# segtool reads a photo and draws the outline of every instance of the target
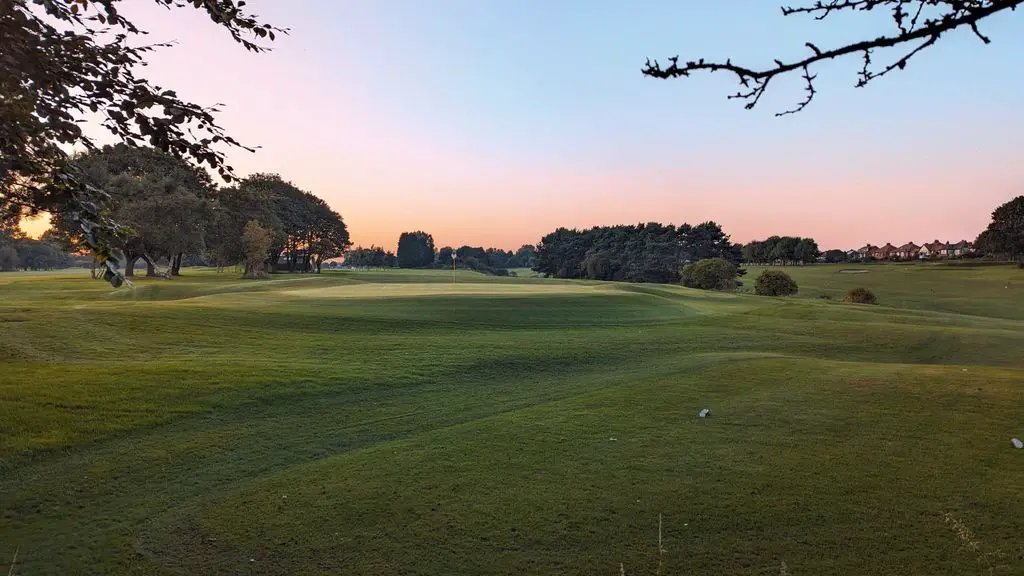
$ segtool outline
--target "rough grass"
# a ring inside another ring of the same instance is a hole
[[[19,552],[15,574],[617,574],[686,574],[779,574],[783,561],[789,574],[1011,574],[1024,572],[1024,476],[1009,437],[1024,434],[1020,407],[1024,401],[1024,273],[1011,268],[877,266],[859,275],[838,274],[839,267],[787,268],[801,286],[800,298],[784,300],[693,291],[676,287],[489,277],[461,271],[456,286],[447,271],[327,273],[254,282],[192,269],[180,280],[139,280],[135,291],[113,291],[79,273],[0,275],[0,564]],[[878,293],[880,306],[858,306],[817,299],[861,284]],[[712,407],[712,419],[695,418],[703,407]],[[664,553],[657,551],[660,514]]]

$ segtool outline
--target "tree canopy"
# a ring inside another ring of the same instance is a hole
[[[637,282],[676,283],[680,281],[680,269],[688,262],[717,257],[736,262],[740,259],[739,246],[733,244],[717,223],[707,222],[694,226],[687,224],[676,226],[652,222],[645,224],[599,227],[583,230],[560,228],[542,238],[535,250],[533,270],[545,275],[563,278],[583,278]]]
[[[1024,267],[1024,195],[1015,198],[1003,204],[995,209],[992,214],[992,220],[986,229],[979,236],[975,243],[978,248],[984,252],[995,255],[1000,255],[1017,261],[1019,267]]]
[[[71,163],[84,183],[106,192],[109,200],[100,206],[100,214],[118,222],[121,226],[113,233],[100,232],[100,239],[121,251],[125,257],[125,275],[133,276],[136,261],[144,259],[153,273],[153,260],[166,257],[170,262],[172,275],[178,273],[182,254],[202,252],[210,218],[213,184],[208,174],[169,154],[147,147],[120,145],[104,147],[75,157]],[[87,245],[85,235],[71,211],[54,212],[53,227],[69,248]]]
[[[350,250],[345,253],[345,265],[360,268],[393,268],[396,264],[396,257],[392,252],[388,251],[381,247],[373,246],[367,248],[357,247]]]
[[[748,263],[761,264],[775,263],[792,264],[798,263],[803,264],[815,262],[820,254],[819,246],[814,239],[788,236],[772,236],[765,240],[750,242],[742,247],[743,260]]]
[[[429,267],[434,264],[436,255],[433,236],[423,231],[403,232],[399,238],[396,255],[399,267],[406,268],[418,268]]]
[[[17,227],[10,223],[0,222],[0,271],[31,270],[49,270],[71,266],[73,262],[71,258],[62,248],[59,244],[48,238],[38,240],[26,237]]]
[[[135,73],[150,52],[168,45],[137,42],[146,34],[118,10],[123,0],[6,0],[0,4],[0,37],[3,41],[3,56],[0,60],[0,219],[10,220],[44,211],[61,212],[77,226],[84,242],[102,258],[107,268],[104,277],[116,285],[121,284],[120,257],[104,240],[118,235],[118,224],[103,207],[107,192],[80,178],[67,150],[75,148],[97,149],[91,137],[82,129],[81,122],[88,116],[99,117],[103,127],[120,140],[133,146],[148,145],[195,166],[204,165],[230,182],[234,170],[225,163],[224,147],[243,147],[216,123],[216,107],[206,107],[179,98],[174,90],[158,86]],[[247,50],[259,52],[267,49],[259,42],[274,39],[282,30],[260,22],[257,16],[244,11],[244,0],[152,0],[167,9],[199,9]]]
[[[170,154],[151,148],[120,144],[92,151],[74,158],[73,164],[83,182],[107,191],[109,200],[101,205],[99,214],[121,224],[114,232],[100,231],[99,239],[125,255],[125,274],[132,277],[136,261],[146,261],[148,275],[156,274],[156,260],[167,259],[170,276],[178,275],[185,255],[195,255],[220,267],[250,262],[252,254],[242,241],[246,226],[251,221],[270,234],[271,242],[267,250],[265,267],[271,271],[318,272],[324,260],[340,256],[349,245],[349,237],[345,223],[322,199],[297,187],[276,174],[255,174],[238,181],[235,186],[218,190],[207,173]],[[73,216],[62,210],[53,216],[54,235],[71,251],[88,245]]]
[[[274,234],[269,256],[269,267],[275,271],[320,271],[324,260],[341,256],[350,244],[347,228],[341,216],[332,210],[325,201],[311,193],[300,189],[290,182],[283,180],[279,175],[258,173],[244,179],[238,184],[239,194],[243,202],[247,201],[260,208],[260,215],[255,219]],[[234,215],[228,213],[226,217],[236,219],[232,227],[241,227],[256,214]]]
[[[835,14],[879,10],[888,11],[895,26],[893,31],[850,42],[836,47],[823,49],[810,42],[804,44],[810,54],[788,63],[775,58],[773,66],[759,69],[736,65],[729,58],[723,62],[700,59],[681,62],[678,56],[668,58],[668,66],[664,67],[657,61],[648,59],[641,72],[648,77],[663,79],[686,77],[699,71],[731,73],[737,80],[741,89],[728,98],[744,100],[746,109],[755,108],[774,78],[794,72],[801,74],[805,85],[805,97],[792,108],[775,114],[779,116],[800,112],[811,103],[817,93],[814,83],[816,76],[810,69],[821,62],[851,55],[859,55],[862,61],[855,86],[861,87],[895,70],[902,70],[914,56],[934,45],[948,32],[958,29],[970,29],[985,45],[992,41],[979,29],[979,22],[998,14],[1015,10],[1024,0],[817,0],[809,6],[781,7],[783,16],[800,15],[812,16],[816,20],[823,20]],[[897,49],[899,55],[882,66],[876,66],[876,50]]]
[[[681,282],[684,287],[708,290],[727,291],[734,290],[738,285],[737,277],[741,275],[740,270],[734,263],[722,258],[714,257],[705,259],[686,265],[681,271]]]

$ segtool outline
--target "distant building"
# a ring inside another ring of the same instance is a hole
[[[960,242],[947,246],[947,255],[950,257],[961,257],[972,252],[973,252],[973,245],[965,240],[961,240]]]
[[[872,251],[871,255],[878,260],[887,260],[898,254],[898,248],[894,246],[890,243],[886,243],[883,247],[877,247]]]
[[[921,247],[912,242],[909,242],[901,246],[897,249],[896,255],[901,259],[907,260],[917,258],[919,254]]]
[[[943,257],[943,251],[947,248],[947,244],[936,239],[931,243],[925,243],[921,248],[919,254],[920,259],[921,258]]]
[[[874,251],[878,250],[878,247],[871,244],[868,244],[860,248],[855,251],[850,251],[856,253],[856,258],[862,260],[867,258],[873,256]]]
[[[851,250],[847,253],[851,259],[865,260],[869,256],[879,260],[899,259],[904,260],[940,258],[961,258],[974,252],[974,246],[969,242],[964,240],[954,243],[942,242],[936,239],[932,242],[919,246],[912,241],[898,247],[888,243],[880,247],[868,244],[856,250]]]

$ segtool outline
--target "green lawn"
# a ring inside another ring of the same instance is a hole
[[[849,265],[787,268],[801,286],[800,297],[783,299],[693,291],[671,286],[489,277],[461,271],[454,285],[450,271],[352,271],[251,282],[211,271],[188,270],[178,281],[137,279],[134,290],[114,290],[81,272],[0,274],[0,574],[17,552],[13,574],[620,574],[780,574],[804,575],[1024,574],[1024,450],[1013,449],[1009,438],[1024,435],[1024,272],[1008,267],[872,265],[859,274],[839,272]],[[879,307],[837,302],[853,286],[867,286],[879,295]],[[711,419],[695,417],[708,406]]]

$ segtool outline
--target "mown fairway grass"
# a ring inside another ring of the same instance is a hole
[[[191,270],[176,281],[139,279],[135,290],[114,291],[80,273],[0,274],[0,571],[17,554],[17,574],[619,574],[718,574],[778,574],[784,561],[789,574],[1024,574],[1024,452],[1010,446],[1011,436],[1024,436],[1024,272],[1007,267],[874,266],[865,274],[839,274],[840,265],[787,269],[801,286],[801,297],[785,299],[705,293],[676,287],[487,277],[462,272],[455,286],[448,271],[346,272],[244,283],[230,274]],[[852,286],[867,286],[879,295],[881,307],[818,300],[819,293],[839,297]],[[695,417],[706,406],[713,418]]]

